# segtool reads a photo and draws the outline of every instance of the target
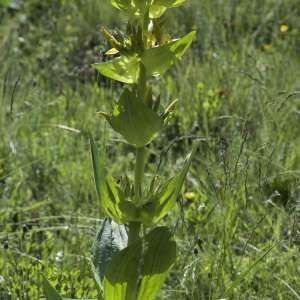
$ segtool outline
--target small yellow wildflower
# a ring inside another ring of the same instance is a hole
[[[280,25],[280,31],[283,33],[285,33],[289,31],[289,26],[287,24],[284,24]]]
[[[268,44],[264,44],[263,47],[264,50],[270,50],[272,48],[272,44],[270,43],[266,43]]]
[[[191,201],[195,200],[196,196],[197,195],[193,192],[185,192],[184,194],[184,198],[189,201]]]

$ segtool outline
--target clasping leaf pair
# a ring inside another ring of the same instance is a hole
[[[179,196],[185,179],[191,163],[196,151],[196,146],[186,158],[182,169],[173,177],[158,185],[158,188],[150,192],[138,206],[128,194],[116,182],[111,175],[107,175],[103,164],[101,164],[97,148],[92,138],[91,137],[90,141],[95,183],[98,195],[101,202],[101,206],[106,215],[119,224],[125,224],[131,222],[139,222],[148,226],[158,223],[173,207],[176,201]],[[100,156],[104,156],[103,152]]]

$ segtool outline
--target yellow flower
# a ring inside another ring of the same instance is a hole
[[[191,201],[195,200],[196,194],[193,192],[185,192],[184,195],[185,199],[189,201]]]
[[[272,48],[272,44],[270,43],[266,44],[264,44],[263,47],[264,50],[270,50]]]
[[[282,33],[286,33],[289,29],[289,26],[287,24],[284,24],[280,25],[280,30]]]

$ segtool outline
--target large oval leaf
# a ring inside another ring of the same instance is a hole
[[[142,250],[142,244],[140,239],[137,242],[129,246],[116,254],[112,259],[107,268],[103,282],[104,290],[104,300],[136,300],[137,288],[140,262]]]
[[[169,68],[184,55],[190,46],[195,36],[195,30],[182,38],[174,40],[164,45],[148,49],[144,52],[140,58],[136,56],[124,56],[102,63],[94,64],[93,67],[103,75],[109,78],[125,83],[132,84],[137,82],[140,72],[140,62],[145,66],[147,76],[154,76],[163,75],[168,68]]]
[[[122,135],[128,142],[128,143],[137,147],[142,147],[146,145],[153,140],[157,133],[162,129],[163,125],[163,120],[159,116],[127,89],[125,89],[122,95],[120,100],[115,107],[113,112],[111,116],[106,116],[108,121],[114,130]]]
[[[171,233],[167,227],[157,227],[149,233],[146,237],[146,248],[145,253],[143,258],[142,279],[140,285],[137,300],[151,300],[155,299],[157,293],[161,287],[167,275],[169,270],[175,261],[176,257],[176,244]]]
[[[134,56],[123,56],[114,59],[107,62],[93,64],[93,67],[103,75],[114,80],[129,84],[136,83],[138,78],[139,72],[139,61],[138,57]]]
[[[105,219],[102,223],[100,229],[97,234],[96,238],[93,245],[92,256],[93,270],[96,280],[100,287],[102,287],[102,282],[106,268],[111,259],[115,253],[119,252],[127,246],[128,238],[126,230],[124,225],[119,225],[113,221],[109,219]]]
[[[163,75],[165,71],[169,68],[177,61],[183,56],[190,46],[194,38],[196,32],[194,31],[188,34],[180,39],[174,40],[164,45],[152,48],[146,50],[142,57],[142,63],[144,64],[148,76],[152,75],[156,76],[159,75]]]
[[[146,235],[144,243],[141,239],[114,255],[106,270],[105,276],[103,281],[104,289],[104,300],[150,300],[154,299],[158,291],[162,285],[170,269],[176,258],[176,244],[171,233],[167,227],[157,227]]]

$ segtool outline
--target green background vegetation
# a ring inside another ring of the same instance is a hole
[[[193,139],[200,140],[200,145],[186,182],[182,198],[175,211],[163,221],[174,227],[179,248],[179,257],[158,299],[300,299],[300,69],[300,6],[298,0],[239,1],[235,0],[190,0],[184,7],[170,11],[165,20],[172,35],[178,37],[192,30],[197,29],[197,39],[184,59],[156,83],[164,103],[176,98],[180,99],[177,111],[169,126],[151,147],[146,177],[159,166],[167,178],[181,167],[186,153],[190,151]],[[40,273],[44,272],[61,294],[70,298],[96,298],[97,289],[90,267],[91,245],[101,218],[100,206],[97,200],[92,178],[88,139],[83,133],[87,128],[93,132],[98,144],[108,144],[109,166],[116,178],[133,167],[133,150],[115,135],[95,113],[106,108],[120,93],[119,85],[96,74],[90,64],[107,59],[103,53],[109,48],[100,34],[101,25],[114,29],[126,26],[126,19],[111,7],[108,0],[54,0],[50,1],[30,0],[0,0],[0,253],[0,299],[38,299],[43,296]],[[74,130],[65,130],[62,126],[68,126]]]

